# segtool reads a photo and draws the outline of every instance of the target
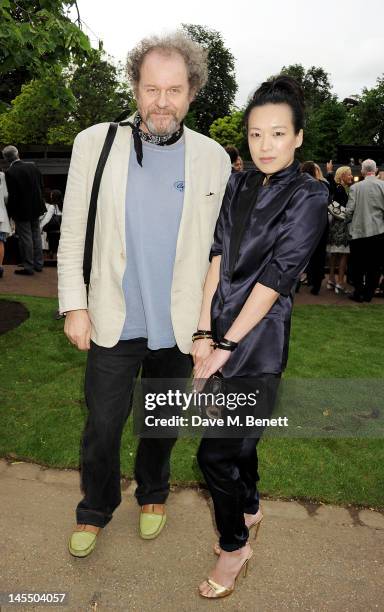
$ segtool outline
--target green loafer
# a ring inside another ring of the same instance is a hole
[[[140,536],[144,539],[154,539],[160,534],[166,522],[165,504],[147,504],[142,507],[140,515],[139,528]]]
[[[97,535],[98,534],[91,531],[83,530],[75,530],[72,534],[69,540],[68,545],[69,552],[76,557],[85,557],[89,555],[94,549],[96,545]]]

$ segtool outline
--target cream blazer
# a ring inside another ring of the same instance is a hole
[[[74,142],[64,202],[58,258],[58,281],[59,307],[61,312],[88,308],[92,326],[91,338],[96,344],[106,347],[113,347],[119,340],[126,315],[126,308],[122,285],[122,281],[126,266],[125,200],[131,141],[131,128],[119,125],[104,171],[99,191],[88,305],[82,271],[82,267],[87,217],[94,174],[109,124],[102,122],[79,133]],[[171,293],[171,316],[176,342],[182,352],[189,353],[191,349],[191,335],[196,330],[200,313],[204,281],[209,264],[208,257],[213,239],[214,230],[231,168],[229,156],[220,145],[211,139],[185,127],[185,185],[183,209],[178,235]],[[147,248],[157,248],[155,243]]]

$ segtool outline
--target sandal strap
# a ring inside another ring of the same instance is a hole
[[[207,578],[207,583],[212,590],[213,590],[216,595],[221,595],[225,593],[233,591],[234,586],[230,587],[226,587],[217,583],[210,578]]]

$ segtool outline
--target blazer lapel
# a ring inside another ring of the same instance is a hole
[[[126,242],[125,231],[125,208],[126,190],[131,142],[131,128],[128,126],[119,126],[116,135],[115,140],[111,149],[109,164],[111,184],[110,188],[113,195],[113,208],[122,245],[125,253]]]
[[[191,235],[193,226],[194,202],[193,190],[194,186],[194,177],[197,171],[196,164],[198,157],[198,152],[193,145],[193,131],[184,126],[185,152],[185,175],[184,180],[185,184],[182,216],[180,223],[176,248],[175,264],[182,259],[183,250],[188,247],[189,241],[187,240]]]

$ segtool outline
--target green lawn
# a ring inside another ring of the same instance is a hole
[[[51,466],[78,467],[80,434],[85,420],[85,409],[82,390],[85,360],[85,354],[75,351],[62,334],[63,322],[52,319],[57,301],[53,299],[12,296],[3,297],[23,301],[32,315],[23,325],[0,337],[1,362],[0,367],[1,404],[0,455],[25,458]],[[260,443],[261,491],[269,496],[304,498],[316,501],[345,504],[351,503],[384,508],[384,439],[341,439],[291,440],[279,438],[267,438]],[[336,306],[297,306],[294,313],[289,365],[285,377],[312,378],[384,378],[384,308],[380,305],[357,305],[344,308]],[[174,483],[185,484],[203,481],[195,460],[198,440],[180,439],[173,454],[172,478]],[[128,424],[124,435],[122,449],[122,472],[131,477],[135,446],[135,442]]]

